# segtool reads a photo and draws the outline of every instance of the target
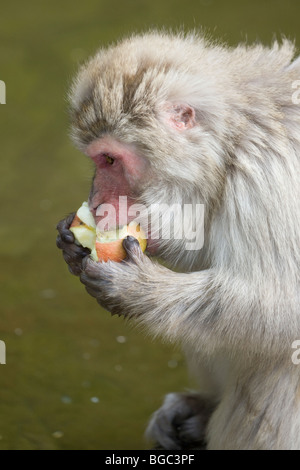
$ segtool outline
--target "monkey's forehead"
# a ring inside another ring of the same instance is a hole
[[[75,85],[82,80],[86,80],[91,83],[99,79],[100,74],[108,85],[118,77],[129,76],[140,74],[141,69],[145,70],[155,68],[157,73],[160,70],[167,70],[172,67],[177,68],[183,67],[185,71],[194,65],[196,65],[195,58],[196,49],[199,59],[206,53],[206,49],[204,45],[204,41],[192,35],[184,37],[182,35],[174,36],[153,33],[141,36],[136,36],[126,39],[111,47],[101,49],[86,63],[82,67],[75,81]]]
[[[168,93],[167,89],[162,90],[167,78],[169,87],[178,80],[178,75],[199,72],[201,65],[207,62],[206,68],[209,68],[208,52],[203,39],[195,36],[171,35],[154,33],[141,36],[134,36],[108,48],[99,50],[89,61],[82,66],[72,84],[70,95],[71,106],[76,109],[84,102],[94,94],[95,98],[103,97],[103,93],[114,95],[114,107],[118,106],[121,95],[126,94],[129,100],[147,98],[151,92],[157,94],[160,89],[162,93]],[[138,89],[139,95],[135,95]]]
[[[285,39],[280,46],[276,40],[272,47],[265,47],[260,44],[249,46],[242,44],[235,48],[230,48],[209,40],[203,36],[195,34],[172,34],[153,32],[142,35],[135,35],[120,42],[110,47],[100,49],[95,55],[82,66],[73,83],[70,94],[71,106],[76,108],[90,96],[92,90],[100,83],[113,91],[124,83],[127,87],[134,82],[138,85],[142,83],[144,78],[146,87],[158,85],[160,76],[162,85],[164,76],[169,74],[169,87],[172,82],[172,73],[176,81],[176,75],[185,74],[202,76],[209,80],[220,82],[220,73],[222,73],[221,79],[226,81],[228,75],[235,81],[243,78],[243,74],[251,72],[252,78],[259,77],[265,73],[271,74],[274,67],[277,69],[290,63],[295,53],[295,45],[291,42]]]
[[[235,49],[230,49],[220,45],[211,43],[202,37],[193,34],[187,35],[175,35],[152,33],[140,36],[134,36],[106,49],[100,49],[79,71],[73,82],[69,96],[73,140],[82,147],[105,133],[114,133],[117,137],[122,135],[124,128],[129,136],[131,130],[155,126],[155,118],[162,104],[167,101],[189,103],[204,115],[214,108],[214,103],[222,103],[227,99],[231,106],[233,96],[240,90],[246,95],[244,83],[248,84],[250,75],[252,81],[266,81],[266,77],[273,77],[276,72],[290,61],[294,54],[294,45],[286,40],[280,48],[276,42],[272,48],[265,48],[259,44],[251,47],[241,46]],[[218,108],[219,117],[223,112]]]
[[[72,136],[76,144],[82,147],[105,133],[112,133],[118,137],[122,135],[122,129],[126,128],[127,135],[130,135],[130,131],[155,126],[155,117],[159,113],[160,107],[166,101],[185,101],[186,94],[190,94],[193,86],[190,77],[193,73],[197,80],[198,86],[202,85],[200,75],[195,73],[200,61],[195,60],[195,51],[202,64],[207,53],[203,40],[192,35],[188,36],[178,35],[171,36],[154,33],[142,36],[136,36],[122,41],[113,47],[102,49],[83,66],[75,78],[70,93]],[[203,78],[203,90],[210,81]]]

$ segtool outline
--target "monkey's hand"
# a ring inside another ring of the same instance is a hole
[[[57,228],[59,234],[56,241],[58,248],[62,249],[63,253],[63,257],[68,265],[70,272],[75,275],[80,275],[82,268],[82,262],[83,258],[87,256],[90,252],[90,250],[77,245],[73,234],[69,229],[72,222],[76,213],[74,211],[66,218],[62,220],[58,223]]]
[[[209,419],[216,405],[213,400],[202,397],[196,393],[171,393],[166,396],[163,405],[154,413],[150,422],[147,428],[146,435],[148,439],[156,444],[156,448],[170,450],[205,449],[206,443],[206,430]]]
[[[249,330],[255,339],[254,345],[259,344],[263,341],[267,323],[261,323],[265,326],[259,330],[251,324],[252,315],[255,298],[250,296],[250,290],[253,286],[248,286],[238,278],[213,268],[196,272],[183,273],[175,272],[160,264],[143,254],[137,240],[130,236],[123,240],[123,246],[127,253],[127,258],[121,262],[95,262],[88,256],[83,259],[80,278],[89,294],[96,298],[99,304],[112,313],[124,316],[146,326],[156,336],[164,336],[167,340],[201,344],[210,353],[228,346],[228,341],[237,347],[244,348],[244,342],[249,339]],[[238,328],[241,318],[232,316],[228,303],[232,299],[236,299],[242,311],[247,312],[242,319],[248,327]],[[248,302],[253,299],[253,304]]]
[[[110,261],[106,262],[95,262],[88,256],[83,260],[80,278],[81,282],[85,285],[87,292],[94,297],[100,305],[113,314],[123,315],[127,317],[134,317],[143,312],[139,308],[140,304],[146,301],[147,292],[145,288],[147,285],[147,278],[155,265],[147,256],[143,254],[138,242],[133,236],[127,236],[123,241],[123,246],[127,254],[126,260],[119,262]],[[152,273],[152,277],[156,274]]]

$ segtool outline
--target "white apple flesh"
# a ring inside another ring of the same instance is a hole
[[[95,249],[96,235],[96,227],[95,222],[93,216],[90,211],[87,202],[83,202],[82,206],[78,210],[70,227],[70,231],[74,234],[75,240],[78,244],[91,250],[91,257],[96,261],[98,261],[98,257]]]

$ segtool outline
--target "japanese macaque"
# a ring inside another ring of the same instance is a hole
[[[300,337],[300,106],[292,97],[300,76],[300,60],[296,58],[294,45],[286,39],[269,47],[257,45],[229,48],[194,35],[171,35],[154,32],[124,40],[112,47],[101,50],[82,67],[74,81],[70,95],[73,142],[95,163],[95,173],[89,198],[89,206],[98,224],[104,218],[103,205],[112,204],[117,220],[107,219],[107,226],[126,224],[133,217],[132,204],[139,204],[147,208],[152,216],[163,207],[191,205],[204,204],[204,217],[198,229],[204,231],[203,247],[187,250],[191,225],[198,227],[196,217],[178,218],[175,211],[171,217],[175,228],[183,226],[182,237],[158,237],[159,230],[149,231],[147,252],[143,254],[134,238],[128,237],[122,242],[128,257],[122,262],[95,262],[88,255],[89,251],[77,245],[69,228],[73,218],[73,213],[58,224],[58,244],[72,273],[79,276],[87,291],[107,310],[146,326],[153,334],[181,344],[186,353],[188,362],[199,382],[199,392],[170,394],[150,421],[147,434],[157,447],[167,449],[300,449],[300,366],[292,362],[292,343]],[[122,212],[120,202],[126,195],[128,208]]]

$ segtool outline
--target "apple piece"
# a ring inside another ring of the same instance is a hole
[[[98,258],[97,252],[95,247],[95,245],[91,251],[91,254],[90,255],[93,260],[97,262],[99,261]]]
[[[77,212],[70,227],[70,231],[74,234],[75,240],[78,244],[88,248],[92,251],[94,250],[93,256],[96,260],[95,255],[96,227],[94,219],[88,207],[88,203],[84,202]]]
[[[76,214],[74,218],[70,227],[71,228],[72,226],[72,228],[80,226],[84,226],[85,225]]]
[[[143,253],[146,249],[147,245],[147,240],[145,232],[144,232],[139,223],[133,221],[132,220],[127,227],[127,232],[129,232],[125,235],[131,235],[137,239],[140,245],[142,251]]]
[[[126,258],[126,253],[122,245],[123,238],[118,240],[111,241],[106,242],[96,241],[95,246],[97,257],[99,261],[107,262],[109,260],[119,262]]]
[[[123,239],[130,235],[135,237],[138,241],[140,245],[143,252],[145,251],[147,244],[146,236],[144,232],[141,228],[139,224],[133,221],[131,223],[115,230],[102,232],[97,232],[97,236],[95,244],[96,251],[99,261],[107,262],[109,260],[119,262],[126,258],[126,253],[123,247]]]
[[[96,231],[96,226],[94,218],[92,214],[89,209],[88,203],[87,202],[83,202],[81,206],[77,211],[76,216],[77,217],[86,225],[89,227],[94,228]]]
[[[78,209],[70,227],[70,230],[74,235],[76,243],[91,250],[91,257],[96,261],[102,261],[106,262],[109,260],[120,262],[127,256],[122,243],[124,238],[129,235],[133,236],[138,240],[142,250],[144,252],[147,246],[147,242],[145,234],[137,222],[133,221],[128,224],[109,231],[101,231],[97,230],[94,218],[89,209],[87,202],[83,202],[80,208]]]
[[[95,247],[96,235],[96,231],[91,228],[85,225],[81,225],[77,226],[70,227],[70,231],[74,234],[75,240],[81,245],[90,249],[91,250]]]

